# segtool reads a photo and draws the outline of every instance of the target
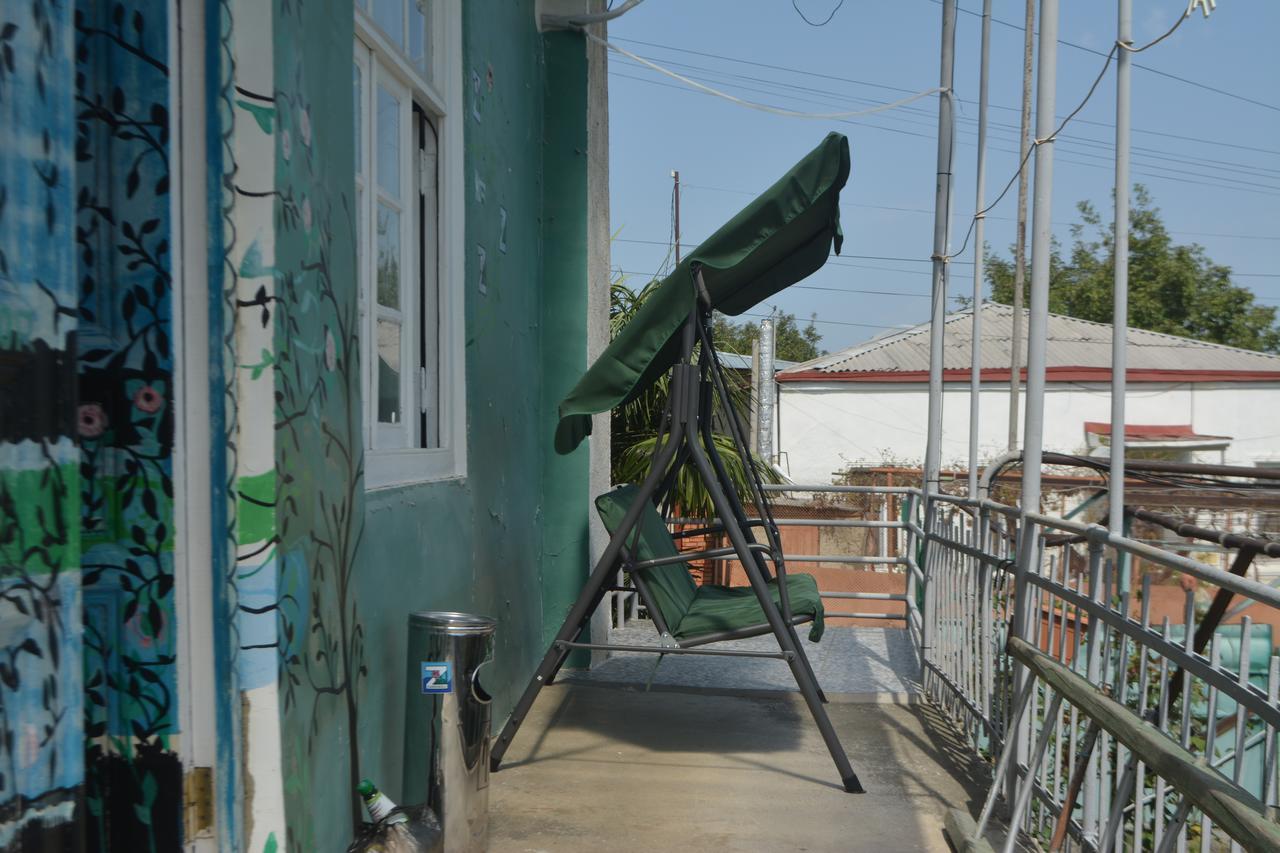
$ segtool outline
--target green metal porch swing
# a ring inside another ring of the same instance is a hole
[[[824,697],[795,628],[810,623],[810,640],[817,641],[823,632],[823,608],[814,577],[786,571],[779,534],[757,471],[750,465],[750,497],[760,520],[750,522],[712,439],[712,410],[715,397],[728,402],[726,379],[710,337],[712,310],[735,316],[815,272],[841,244],[838,201],[851,169],[848,140],[833,132],[772,186],[688,255],[662,283],[561,403],[554,447],[568,454],[591,432],[591,416],[631,401],[669,370],[670,391],[650,471],[642,484],[625,485],[597,499],[597,507],[611,539],[493,746],[489,765],[495,771],[543,686],[550,683],[573,649],[596,649],[777,658],[787,662],[848,792],[863,791],[826,712]],[[731,546],[693,554],[680,554],[658,508],[671,493],[679,470],[691,460],[703,481]],[[606,645],[579,640],[620,568],[629,571],[662,639],[658,647]],[[728,556],[739,559],[751,584],[745,587],[697,586],[690,575],[688,559]],[[707,644],[773,633],[780,647],[777,653],[699,648]],[[733,407],[727,404],[729,433],[739,455],[749,458],[743,427]],[[752,527],[763,527],[765,542],[757,542]]]

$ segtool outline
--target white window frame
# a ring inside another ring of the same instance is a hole
[[[418,444],[422,441],[414,426],[422,395],[438,407],[438,446],[379,449],[377,437],[388,438],[397,428],[377,423],[377,402],[373,394],[376,359],[373,316],[376,312],[376,175],[365,174],[362,203],[366,210],[360,230],[361,352],[364,393],[365,486],[367,490],[466,477],[464,306],[465,255],[463,249],[465,215],[463,145],[461,6],[459,0],[433,0],[428,7],[428,31],[432,34],[430,80],[425,77],[358,4],[355,9],[355,63],[361,67],[362,89],[374,98],[362,97],[361,146],[368,152],[376,107],[376,83],[379,74],[405,92],[432,120],[438,138],[436,244],[427,246],[426,224],[417,217],[416,180],[412,204],[405,203],[404,216],[413,224],[401,230],[417,243],[416,251],[402,236],[402,259],[411,258],[412,276],[405,276],[400,286],[410,288],[414,295],[402,332],[412,331],[402,343],[402,352],[413,356],[402,363],[416,366],[413,374],[402,381],[402,408],[414,415],[404,425]],[[436,292],[437,320],[429,305],[418,304],[417,252],[438,248]],[[438,330],[435,395],[417,373],[419,335],[430,334],[429,320]],[[420,167],[415,126],[401,127],[402,139],[409,139],[400,168],[417,177]],[[417,117],[411,108],[406,113],[414,126]],[[367,59],[377,57],[373,68]]]

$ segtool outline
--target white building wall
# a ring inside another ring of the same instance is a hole
[[[834,473],[854,465],[920,465],[924,455],[928,402],[925,383],[805,383],[781,383],[775,440],[782,469],[796,482],[829,483]],[[1198,434],[1232,436],[1224,458],[1228,464],[1252,465],[1259,461],[1280,460],[1280,385],[1273,383],[1167,384],[1131,383],[1125,409],[1128,424],[1191,424]],[[1045,399],[1045,450],[1069,453],[1085,453],[1084,421],[1110,422],[1109,388],[1105,383],[1050,382]],[[944,393],[942,459],[944,467],[967,467],[969,390],[967,383],[949,383]],[[1009,399],[1007,383],[983,383],[980,395],[980,464],[1006,451]],[[1204,461],[1219,461],[1217,451],[1199,456]]]

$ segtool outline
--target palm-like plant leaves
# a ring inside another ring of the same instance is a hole
[[[648,472],[661,419],[665,411],[670,377],[664,375],[637,397],[615,410],[612,420],[612,476],[615,483],[640,482]],[[660,280],[654,280],[636,292],[626,286],[625,277],[620,275],[611,284],[610,337],[615,337],[655,290]],[[707,519],[716,513],[699,474],[691,463],[686,463],[677,475],[676,502],[683,514]],[[729,435],[717,430],[713,435],[713,441],[734,487],[740,497],[746,499],[750,493],[750,471]],[[751,404],[749,384],[731,371],[726,374],[731,406],[744,414]],[[780,478],[768,464],[751,453],[750,462],[766,482],[779,482]],[[716,395],[714,418],[719,426],[729,415],[724,402]]]

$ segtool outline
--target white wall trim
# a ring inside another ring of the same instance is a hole
[[[176,78],[171,82],[170,139],[174,141],[170,154],[175,190],[171,195],[172,258],[175,377],[173,403],[175,408],[174,493],[175,542],[174,595],[177,629],[177,669],[180,730],[179,749],[184,769],[216,766],[216,703],[233,699],[217,693],[215,678],[211,501],[212,495],[209,336],[206,193],[208,174],[205,152],[205,31],[202,9],[172,0],[168,3],[170,63]],[[195,853],[215,850],[216,817],[212,827],[194,837],[185,838],[185,850]]]

